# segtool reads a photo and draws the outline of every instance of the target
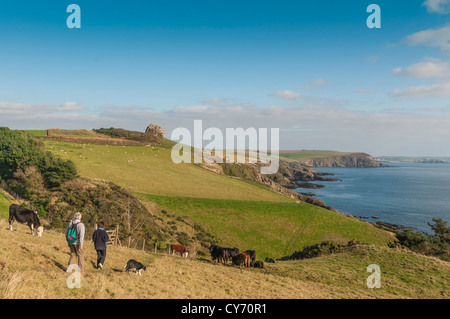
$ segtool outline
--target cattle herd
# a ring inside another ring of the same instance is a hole
[[[256,254],[255,250],[247,250],[241,253],[238,248],[224,248],[213,244],[210,246],[209,251],[211,258],[212,262],[216,263],[216,262],[225,264],[226,266],[231,260],[231,264],[240,266],[240,268],[245,267],[264,268],[264,262],[260,261],[256,261]],[[182,245],[174,245],[176,244],[170,246],[171,252],[174,255],[179,254],[186,259],[188,256],[188,251],[186,246]],[[266,258],[266,262],[274,263],[274,259]]]
[[[226,265],[231,261],[231,264],[240,266],[240,268],[245,267],[264,268],[264,262],[260,261],[256,261],[256,254],[255,250],[247,250],[242,252],[237,248],[224,248],[213,244],[210,246],[209,251],[212,262],[216,263],[217,262]],[[29,225],[32,235],[42,236],[43,229],[36,211],[33,211],[14,204],[10,206],[9,219],[10,230],[13,230],[12,227],[14,220]],[[173,255],[179,253],[182,257],[187,258],[188,256],[188,251],[186,246],[182,245],[174,245],[169,246]],[[274,263],[274,259],[266,258],[265,261],[269,263]],[[134,268],[127,264],[126,269]]]
[[[238,248],[226,248],[218,246],[214,244],[210,246],[209,250],[212,262],[224,263],[222,264],[227,265],[230,259],[233,265],[239,265],[240,268],[245,267],[264,268],[264,263],[261,261],[256,261],[256,254],[255,250],[247,250],[241,253]]]

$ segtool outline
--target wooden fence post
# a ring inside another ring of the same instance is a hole
[[[119,225],[116,225],[116,229],[115,240],[115,244],[117,247],[118,242],[119,230]]]

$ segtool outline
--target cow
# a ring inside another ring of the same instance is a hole
[[[26,224],[30,227],[31,233],[34,237],[35,233],[39,237],[41,237],[43,232],[43,227],[40,222],[39,217],[36,212],[15,204],[12,204],[9,209],[9,230],[14,231],[12,227],[14,220],[21,223]]]
[[[211,259],[213,262],[218,261],[220,264],[221,260],[225,265],[225,260],[226,254],[227,254],[225,249],[216,245],[212,244],[209,249],[210,255],[211,255]]]
[[[189,257],[188,256],[188,254],[187,247],[186,247],[182,245],[178,245],[172,244],[174,245],[171,245],[172,254],[175,255],[176,253],[180,253],[181,256],[185,258]]]
[[[249,254],[252,262],[255,263],[256,258],[256,254],[255,250],[246,250],[245,253]]]
[[[224,254],[225,262],[226,263],[228,263],[228,259],[232,259],[232,258],[240,253],[239,249],[237,248],[223,248],[225,251],[225,256]]]
[[[266,257],[265,262],[270,263],[276,263],[274,262],[276,261],[271,258],[267,258]]]
[[[241,253],[232,257],[233,264],[239,265],[240,267],[241,269],[242,267],[243,266],[249,268],[250,266],[250,255],[246,253]]]
[[[257,262],[251,262],[251,267],[258,268],[262,268],[260,269],[264,268],[264,262],[260,261],[255,261]]]

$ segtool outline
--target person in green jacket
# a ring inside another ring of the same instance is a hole
[[[75,264],[76,259],[78,259],[78,264],[81,273],[84,273],[84,253],[83,248],[85,232],[85,226],[81,221],[82,217],[81,213],[78,212],[74,214],[72,222],[67,226],[66,233],[66,239],[68,243],[70,250],[70,257],[69,261],[68,266]]]

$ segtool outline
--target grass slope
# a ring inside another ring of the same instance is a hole
[[[104,270],[98,270],[93,267],[96,255],[91,242],[85,244],[86,266],[86,274],[81,278],[81,289],[70,289],[65,285],[68,275],[65,271],[69,257],[67,244],[62,233],[47,230],[41,239],[30,236],[26,226],[18,225],[14,232],[9,231],[6,220],[0,218],[0,299],[43,298],[63,299],[84,298],[100,298],[104,299],[123,298],[167,298],[210,298],[215,299],[238,298],[280,298],[287,299],[310,298],[449,298],[448,284],[450,279],[450,264],[445,262],[403,251],[379,247],[365,246],[356,247],[351,252],[321,257],[309,260],[280,262],[273,264],[267,264],[265,269],[240,269],[236,267],[216,265],[205,259],[187,259],[120,247],[109,247]],[[369,275],[365,268],[373,262],[381,266],[381,289],[367,289],[366,280]],[[132,258],[136,259],[147,265],[147,272],[143,273],[142,277],[121,272],[126,261]]]
[[[0,219],[8,219],[9,217],[9,207],[12,203],[4,195],[2,190],[0,190]]]
[[[111,180],[130,191],[142,193],[169,196],[181,196],[205,198],[230,199],[242,199],[259,201],[288,202],[293,200],[260,186],[216,174],[191,164],[176,164],[171,161],[171,149],[162,147],[89,145],[65,142],[45,141],[47,149],[65,159],[70,159],[74,161],[80,174],[85,177],[96,178]]]
[[[242,250],[253,249],[258,252],[258,258],[263,260],[267,257],[278,258],[289,255],[305,246],[327,240],[332,240],[343,244],[353,239],[370,244],[385,245],[393,238],[390,233],[379,229],[369,224],[345,217],[322,208],[305,203],[280,203],[234,200],[224,200],[146,195],[142,195],[138,198],[150,201],[170,210],[179,216],[187,216],[204,227],[218,238],[224,247],[237,247]]]
[[[161,147],[88,145],[64,142],[45,141],[48,149],[64,158],[74,160],[81,176],[110,180],[140,196],[144,201],[157,203],[162,208],[170,209],[178,216],[187,216],[216,236],[221,245],[245,249],[256,249],[262,257],[276,258],[291,254],[309,244],[314,244],[324,240],[333,240],[339,243],[345,243],[352,239],[371,244],[384,245],[393,238],[390,233],[378,229],[366,223],[345,217],[306,203],[297,203],[291,199],[276,193],[260,185],[216,174],[191,164],[174,164],[170,157],[170,149]]]

